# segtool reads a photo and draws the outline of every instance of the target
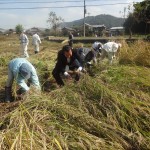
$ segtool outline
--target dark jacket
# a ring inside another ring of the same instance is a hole
[[[73,50],[72,55],[70,59],[70,61],[68,64],[67,59],[65,56],[63,51],[61,49],[58,53],[57,60],[56,58],[57,62],[54,69],[55,71],[63,73],[65,72],[66,65],[68,65],[70,67],[77,68],[81,66],[79,62],[78,58],[75,52]]]

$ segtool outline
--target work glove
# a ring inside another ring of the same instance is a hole
[[[70,74],[68,72],[64,72],[65,77],[69,79],[71,78]]]
[[[78,72],[82,71],[82,67],[80,67],[77,69],[77,73]]]

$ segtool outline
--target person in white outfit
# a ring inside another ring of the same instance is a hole
[[[28,52],[27,53],[29,41],[27,35],[26,36],[25,31],[23,31],[20,36],[21,52],[21,55],[23,55],[23,57],[28,58],[29,57]]]
[[[112,64],[113,59],[115,56],[115,55],[122,45],[119,43],[112,42],[108,42],[104,44],[102,48],[102,54],[101,52],[100,62],[102,60],[107,56],[108,56],[109,64]]]
[[[41,44],[41,40],[38,34],[36,32],[32,37],[32,45],[34,46],[34,50],[35,54],[39,52],[39,44]]]

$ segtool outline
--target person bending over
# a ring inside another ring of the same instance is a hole
[[[104,58],[108,56],[109,64],[111,65],[115,56],[115,55],[119,50],[122,46],[121,43],[112,42],[108,42],[104,44],[102,48],[102,53],[101,54],[100,61],[104,59]]]
[[[40,90],[41,89],[38,77],[36,71],[34,67],[29,61],[24,58],[15,58],[10,61],[8,65],[8,77],[5,88],[5,102],[11,102],[12,100],[12,91],[11,93],[13,81],[16,80],[17,85],[19,86],[19,90],[17,90],[17,92],[18,96],[22,96],[20,95],[24,94],[30,90],[30,85],[33,85],[36,89]]]

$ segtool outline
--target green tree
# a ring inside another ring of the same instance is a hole
[[[16,28],[16,33],[19,34],[24,30],[23,26],[21,24],[17,24],[19,25],[16,25],[15,30]]]
[[[135,18],[139,21],[149,22],[150,20],[150,1],[148,0],[144,0],[144,1],[137,3],[134,4],[133,7],[134,5],[134,10],[133,14]]]
[[[133,7],[134,5],[134,10],[133,14],[136,19],[138,22],[142,22],[142,21],[146,23],[146,29],[147,27],[149,28],[149,32],[150,30],[150,0],[144,0],[144,1],[137,3],[134,4]],[[145,28],[145,32],[146,30]]]
[[[132,28],[133,26],[136,22],[135,17],[134,19],[133,13],[130,13],[124,24],[124,26],[127,32],[129,32],[129,36],[130,35],[129,37],[131,40],[132,36]]]
[[[47,22],[48,22],[51,28],[55,31],[55,36],[57,34],[57,30],[61,23],[64,22],[64,21],[65,20],[60,17],[56,17],[58,16],[54,13],[56,12],[50,12],[49,15]]]
[[[132,35],[132,32],[135,31],[135,33],[138,33],[140,28],[145,29],[145,31],[140,30],[140,32],[145,33],[146,33],[147,30],[149,33],[150,31],[150,1],[148,0],[144,0],[144,1],[133,4],[133,10],[134,11],[130,12],[131,6],[128,6],[129,15],[124,24],[125,29],[129,32],[130,36],[131,39]],[[148,30],[149,27],[149,31]]]

